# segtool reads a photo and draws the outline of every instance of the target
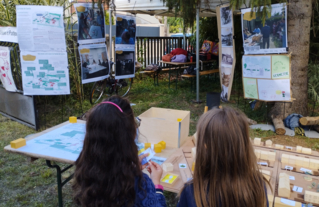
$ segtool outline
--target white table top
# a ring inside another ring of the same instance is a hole
[[[106,67],[101,65],[93,64],[95,65],[87,65],[87,67],[89,70],[89,74],[90,74],[100,71],[104,69],[106,69]]]

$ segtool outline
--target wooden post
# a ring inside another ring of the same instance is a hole
[[[284,135],[286,132],[285,127],[283,122],[280,118],[276,117],[272,117],[274,116],[271,117],[276,131],[276,134],[280,135]]]
[[[319,117],[303,117],[299,119],[299,122],[303,125],[305,126],[310,125],[318,125],[319,123]]]

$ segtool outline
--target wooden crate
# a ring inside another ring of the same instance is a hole
[[[190,112],[188,111],[177,110],[153,107],[138,116],[141,120],[141,124],[139,128],[139,141],[141,142],[155,144],[161,141],[165,141],[168,148],[169,147],[178,148],[184,144],[188,137],[189,131],[190,116]],[[181,123],[180,144],[179,141],[179,124],[178,119],[181,119]]]

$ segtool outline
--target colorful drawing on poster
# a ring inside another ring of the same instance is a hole
[[[38,13],[34,13],[34,16],[32,21],[33,23],[34,24],[46,26],[55,27],[63,27],[63,25],[62,16],[60,14],[45,12],[36,12]]]
[[[246,56],[244,55],[242,60],[243,64],[243,77],[252,78],[266,78],[271,79],[271,56]]]
[[[176,180],[178,176],[173,174],[167,174],[161,181],[161,182],[171,184]]]
[[[276,55],[272,56],[272,79],[288,79],[290,76],[289,72],[290,70],[290,58],[289,56],[281,55]]]
[[[259,100],[272,101],[290,101],[291,99],[290,83],[290,79],[270,80],[262,79],[258,79],[258,86]]]
[[[5,47],[0,47],[0,81],[6,90],[9,91],[13,92],[17,91],[17,90],[12,74],[11,70],[10,57],[10,52],[9,48]]]
[[[244,78],[243,80],[244,88],[245,98],[256,99],[258,99],[258,94],[257,81],[256,79],[248,78]]]

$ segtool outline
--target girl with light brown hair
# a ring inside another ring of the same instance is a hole
[[[231,108],[225,108],[223,109],[214,109],[202,115],[197,125],[197,144],[194,174],[194,179],[187,184],[185,186],[181,193],[178,207],[259,207],[268,207],[266,184],[270,185],[260,172],[257,164],[257,160],[249,136],[249,127],[247,121],[247,117],[243,114]]]

